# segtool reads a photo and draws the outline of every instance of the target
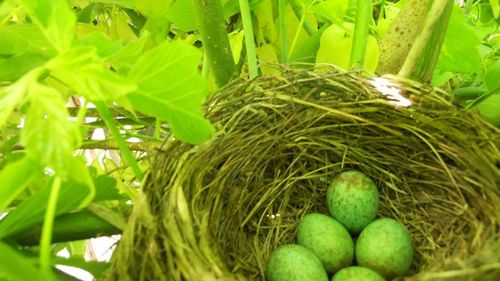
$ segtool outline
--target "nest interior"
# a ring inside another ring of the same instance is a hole
[[[169,138],[155,157],[141,197],[137,201],[125,232],[112,260],[112,266],[103,279],[112,280],[263,280],[266,262],[271,251],[281,244],[295,243],[296,227],[302,216],[311,212],[327,213],[326,191],[333,178],[341,172],[350,169],[362,171],[378,185],[381,200],[378,217],[392,217],[403,223],[410,231],[416,252],[410,274],[398,279],[411,280],[500,280],[500,239],[499,235],[500,201],[500,131],[484,121],[473,112],[466,112],[451,103],[448,93],[409,81],[374,79],[355,72],[343,73],[336,71],[320,74],[309,71],[286,70],[281,77],[262,77],[252,81],[238,81],[210,98],[206,104],[207,116],[218,128],[218,135],[201,146],[192,146]],[[400,107],[378,91],[379,83],[384,81],[386,90],[396,91],[413,104]]]

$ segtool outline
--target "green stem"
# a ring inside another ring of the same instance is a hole
[[[123,157],[125,162],[130,166],[134,173],[137,179],[141,181],[143,178],[143,174],[137,162],[136,161],[134,156],[127,145],[127,144],[120,134],[116,123],[110,111],[104,102],[96,102],[95,104],[98,111],[112,135],[121,151]]]
[[[161,120],[157,119],[156,118],[155,125],[154,137],[157,141],[158,140],[161,138]]]
[[[287,64],[288,60],[288,47],[287,38],[286,17],[286,4],[287,0],[279,0],[278,4],[279,18],[279,26],[281,57],[281,63]]]
[[[206,57],[215,81],[218,86],[222,87],[228,83],[232,78],[236,71],[235,63],[233,59],[230,45],[226,30],[225,21],[222,6],[219,0],[193,0],[195,11],[195,15],[197,19],[199,29]]]
[[[42,231],[40,244],[40,248],[39,261],[41,270],[47,274],[50,274],[51,270],[51,244],[53,227],[59,193],[61,185],[61,178],[58,176],[56,176],[52,184],[46,211],[45,213]]]
[[[436,0],[432,3],[432,7],[426,17],[424,25],[408,55],[398,75],[405,78],[413,79],[417,81],[426,82],[432,75],[442,44],[453,4],[453,0]]]
[[[288,0],[291,2],[289,2],[291,6],[294,13],[298,19],[300,19],[304,18],[303,22],[304,20],[303,27],[310,37],[311,36],[314,34],[316,29],[314,28],[313,27],[311,23],[305,19],[305,16],[300,5],[297,1],[298,0]]]
[[[357,0],[357,11],[355,27],[353,37],[353,46],[350,59],[350,64],[351,68],[363,68],[368,39],[368,35],[369,27],[373,11],[372,4],[371,0]]]
[[[244,32],[246,50],[248,62],[249,72],[249,76],[251,79],[255,78],[258,74],[256,51],[254,36],[253,26],[251,16],[248,0],[239,0],[240,7],[240,11],[242,19]]]
[[[79,126],[85,123],[85,119],[87,111],[88,101],[85,99],[84,103],[80,108],[76,117],[77,117],[76,125],[77,123]]]

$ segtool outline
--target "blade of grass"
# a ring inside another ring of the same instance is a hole
[[[249,70],[249,76],[251,79],[255,78],[258,74],[257,60],[256,55],[256,49],[255,45],[253,28],[250,10],[248,0],[239,0],[241,17],[242,17],[243,26],[245,41],[246,50]]]
[[[278,4],[279,18],[279,32],[281,56],[281,63],[287,64],[288,60],[288,51],[287,36],[286,15],[286,7],[287,1],[285,0],[279,0]]]
[[[353,46],[350,59],[350,64],[351,68],[362,68],[364,64],[365,55],[367,46],[369,26],[373,11],[371,0],[357,0],[357,11],[355,27],[353,37]]]
[[[116,123],[110,111],[107,107],[104,102],[96,102],[95,104],[98,111],[111,133],[117,144],[123,156],[125,162],[130,166],[134,173],[136,177],[141,182],[143,178],[143,174],[138,164],[135,159],[134,155],[132,153],[124,140],[120,134]]]

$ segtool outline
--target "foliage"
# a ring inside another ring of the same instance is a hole
[[[0,279],[27,280],[40,274],[47,278],[64,279],[64,274],[42,265],[62,264],[61,258],[55,257],[57,247],[66,247],[64,236],[55,233],[67,225],[70,215],[95,221],[94,217],[101,219],[100,226],[107,222],[110,233],[120,233],[124,219],[140,193],[141,182],[149,167],[149,159],[167,135],[193,145],[199,145],[212,138],[217,130],[204,116],[202,106],[207,96],[226,84],[228,79],[218,79],[217,70],[232,78],[253,78],[259,75],[281,75],[271,64],[288,63],[299,69],[304,62],[316,64],[332,63],[346,70],[361,67],[373,75],[379,64],[380,39],[407,1],[375,1],[366,7],[354,0],[221,0],[222,15],[220,21],[208,26],[199,25],[200,12],[193,0],[59,0],[2,0],[0,4],[0,139],[0,254]],[[448,89],[466,109],[478,110],[494,124],[500,125],[499,57],[500,40],[498,36],[499,8],[495,1],[466,1],[464,8],[454,7],[433,79],[433,85]],[[35,231],[40,247],[20,248],[24,241],[15,238],[41,227],[43,231]],[[208,36],[203,36],[204,28],[227,39],[229,46],[223,48],[217,43],[208,48]],[[64,262],[84,268],[94,268],[92,262],[84,263],[83,252]],[[209,57],[223,54],[235,60],[230,66],[217,66]],[[7,260],[21,263],[25,272],[13,270]],[[107,264],[98,264],[94,273],[98,275]],[[357,17],[360,6],[367,17]],[[89,238],[99,234],[82,231]]]

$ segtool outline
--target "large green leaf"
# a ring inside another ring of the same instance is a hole
[[[37,24],[49,42],[53,45],[55,49],[61,52],[68,50],[71,46],[74,35],[76,21],[76,17],[71,8],[68,1],[59,0],[55,1],[49,0],[17,0],[17,1],[27,13],[35,24]]]
[[[24,191],[29,184],[36,176],[38,167],[36,162],[28,157],[24,157],[17,161],[9,163],[6,167],[0,171],[0,182],[2,183],[0,187],[0,213],[7,207],[8,207],[11,202],[16,199],[19,194]]]
[[[319,2],[314,8],[314,10],[319,20],[323,21],[327,21],[331,23],[340,22],[342,21],[344,16],[347,11],[349,4],[349,0],[327,0]]]
[[[38,27],[33,24],[20,24],[16,25],[13,24],[7,25],[0,26],[0,55],[12,55],[24,52],[32,52],[45,53],[43,52],[53,53],[53,47],[43,35]]]
[[[444,71],[451,71],[457,73],[476,73],[480,71],[481,65],[481,59],[478,48],[481,44],[481,41],[472,28],[468,25],[467,20],[461,9],[456,5],[455,5],[450,19],[436,69]]]
[[[132,82],[117,74],[109,70],[104,68],[104,60],[98,56],[94,47],[77,47],[55,58],[47,63],[46,66],[55,77],[91,100],[111,100],[116,99],[135,89],[136,85]]]
[[[38,79],[43,72],[43,68],[35,68],[22,77],[15,83],[4,88],[0,88],[0,128],[4,126],[8,118],[16,107],[23,102],[27,95],[32,84],[35,84]]]
[[[27,199],[21,203],[14,209],[8,213],[6,217],[0,221],[0,239],[15,233],[17,233],[43,221],[51,190],[50,185],[47,185],[46,187]],[[93,197],[92,189],[88,187],[88,183],[79,181],[80,180],[72,178],[62,183],[56,210],[56,216],[75,210],[81,209],[81,208],[89,203],[89,198],[92,199]],[[75,165],[79,164],[71,163]]]
[[[11,246],[0,241],[0,280],[17,281],[24,281],[28,280],[33,281],[53,281],[57,280],[52,275],[48,275],[41,271],[35,266],[35,262],[31,259],[21,254],[20,252],[13,248]]]
[[[138,110],[169,122],[172,131],[178,139],[195,144],[201,143],[210,137],[214,133],[214,128],[204,117],[201,110],[201,106],[207,94],[207,86],[205,81],[198,72],[198,67],[201,57],[199,50],[183,42],[178,41],[170,42],[165,41],[139,58],[136,63],[130,71],[129,78],[138,83],[138,90],[127,96],[132,105]]]
[[[37,83],[32,83],[29,89],[30,101],[30,105],[27,113],[25,126],[21,133],[21,141],[30,156],[38,160],[41,165],[50,168],[63,177],[67,174],[67,168],[71,162],[73,151],[78,147],[81,138],[80,133],[75,123],[69,120],[69,115],[65,106],[65,102],[62,98],[61,94],[54,89]]]
[[[40,66],[46,61],[44,57],[37,53],[22,53],[12,57],[0,63],[0,82],[5,81],[15,81],[30,70],[36,67]]]
[[[477,104],[475,107],[485,119],[498,126],[500,126],[500,92],[496,94],[494,94],[486,98]]]
[[[168,17],[176,27],[185,32],[193,31],[198,28],[197,22],[193,16],[195,12],[193,0],[177,0],[172,6],[169,10],[167,14]]]
[[[353,42],[352,38],[354,29],[354,25],[350,23],[344,22],[343,26],[333,24],[324,30],[321,36],[320,43],[316,58],[316,63],[329,63],[334,64],[344,69],[349,69],[349,60],[351,55]],[[364,61],[364,68],[370,72],[374,72],[377,66],[379,57],[379,51],[377,41],[373,35],[368,35],[367,48]]]
[[[488,68],[485,73],[484,80],[487,90],[493,93],[494,92],[500,92],[500,59],[497,59],[496,61],[491,64]]]

